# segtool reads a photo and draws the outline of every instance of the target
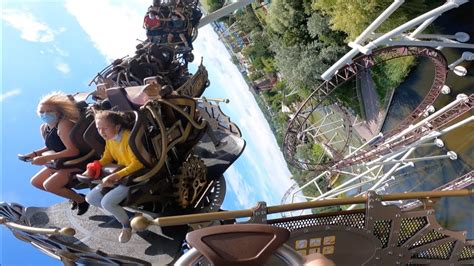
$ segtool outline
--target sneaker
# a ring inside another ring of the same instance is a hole
[[[73,210],[77,209],[78,204],[76,204],[78,203],[72,200],[69,200],[70,205],[70,209]]]
[[[89,203],[87,201],[83,201],[85,202],[79,203],[77,204],[78,212],[77,210],[77,215],[82,215],[87,212],[87,211],[89,207]]]
[[[73,210],[77,209],[78,205],[77,202],[73,201],[74,200],[69,200],[71,206],[70,207],[71,210]],[[82,196],[85,198],[85,195],[81,193],[78,194]]]
[[[123,228],[119,236],[119,242],[122,243],[126,243],[131,239],[132,233],[132,229],[130,228]]]

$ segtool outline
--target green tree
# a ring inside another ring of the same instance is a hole
[[[311,88],[320,83],[320,74],[326,70],[345,50],[344,48],[337,46],[324,46],[322,43],[314,42],[308,45],[294,45],[289,47],[285,47],[278,44],[273,43],[271,47],[275,52],[275,65],[284,77],[290,89],[294,89],[298,90],[302,88]]]
[[[331,29],[346,32],[348,36],[346,40],[352,41],[377,17],[394,1],[392,0],[359,0],[355,1],[339,0],[313,0],[313,7],[332,17],[330,18]],[[402,24],[428,8],[427,3],[430,1],[422,0],[413,0],[404,4],[385,21],[378,30],[382,32]]]
[[[259,70],[264,70],[265,67],[270,67],[268,64],[268,59],[273,57],[273,53],[269,50],[270,42],[264,32],[259,31],[257,32],[253,32],[251,36],[252,44],[244,49],[243,54],[251,59],[254,67]],[[265,65],[265,60],[267,60],[267,65]]]
[[[304,11],[304,2],[300,0],[274,0],[269,9],[269,13],[267,18],[267,22],[272,33],[277,35],[287,46],[294,45],[300,43],[306,43],[311,40],[306,28],[306,22],[308,15]]]
[[[261,32],[262,28],[261,25],[253,10],[250,6],[246,6],[244,9],[239,12],[237,12],[236,17],[237,25],[240,30],[244,32],[249,33],[256,30]]]
[[[309,18],[307,22],[307,26],[309,34],[312,38],[317,39],[324,43],[328,45],[335,45],[342,44],[346,35],[341,32],[336,32],[330,29],[328,25],[329,25],[329,18],[320,14],[319,12],[314,12]]]
[[[209,7],[209,12],[213,12],[223,7],[225,0],[206,0]]]

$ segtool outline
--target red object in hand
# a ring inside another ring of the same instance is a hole
[[[97,160],[96,160],[92,162],[87,164],[87,168],[88,174],[89,174],[91,178],[96,179],[100,176],[101,172],[101,165],[99,161]]]

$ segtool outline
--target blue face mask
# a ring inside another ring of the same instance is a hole
[[[44,122],[50,125],[55,124],[53,123],[57,121],[57,114],[54,112],[43,112],[45,113],[40,113],[40,117],[42,120]]]
[[[113,137],[113,141],[114,140],[118,142],[120,142],[122,135],[122,131],[121,130]]]

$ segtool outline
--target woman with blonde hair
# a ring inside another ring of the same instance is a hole
[[[35,175],[31,179],[31,184],[39,189],[47,191],[68,199],[72,201],[72,209],[78,209],[77,215],[83,215],[87,210],[89,205],[85,200],[84,195],[79,194],[66,186],[69,182],[71,173],[79,169],[52,169],[45,166],[50,161],[62,158],[72,157],[79,154],[79,150],[73,143],[69,135],[74,125],[78,122],[80,115],[79,111],[74,101],[67,95],[61,92],[55,92],[43,97],[38,104],[37,113],[44,123],[41,126],[41,132],[45,140],[45,147],[21,156],[24,159],[31,160],[32,165],[43,165],[44,167]]]

